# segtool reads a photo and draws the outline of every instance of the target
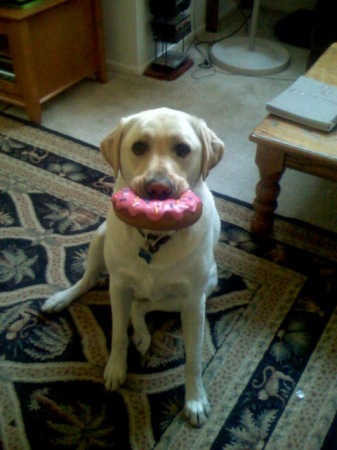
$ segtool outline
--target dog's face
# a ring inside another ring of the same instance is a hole
[[[116,129],[104,139],[101,145],[101,151],[104,157],[113,168],[116,177],[121,176],[127,186],[131,188],[142,198],[178,198],[186,189],[194,187],[201,177],[206,178],[210,169],[220,161],[224,150],[224,144],[207,126],[204,121],[182,112],[165,108],[145,111],[122,120]]]

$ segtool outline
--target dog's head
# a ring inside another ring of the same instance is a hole
[[[222,158],[224,149],[224,144],[207,126],[203,120],[191,116],[183,112],[165,108],[161,108],[142,112],[121,120],[116,129],[103,140],[100,148],[104,157],[114,170],[115,177],[122,177],[126,185],[135,191],[141,198],[177,198],[186,190],[194,187],[201,178],[205,179],[210,171]]]

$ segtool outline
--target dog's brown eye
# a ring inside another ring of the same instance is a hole
[[[140,156],[144,154],[147,150],[148,149],[148,145],[145,142],[141,141],[136,141],[132,146],[132,150],[135,155]]]
[[[174,146],[174,150],[177,156],[181,158],[184,158],[188,156],[188,155],[191,151],[190,147],[187,144],[183,143],[179,143]]]

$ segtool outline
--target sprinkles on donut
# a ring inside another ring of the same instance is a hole
[[[112,194],[112,202],[115,213],[119,219],[132,226],[152,230],[167,230],[178,229],[190,226],[198,220],[202,213],[202,201],[195,193],[190,190],[185,191],[179,198],[175,199],[170,198],[165,200],[157,199],[151,200],[141,198],[129,188],[124,188]]]

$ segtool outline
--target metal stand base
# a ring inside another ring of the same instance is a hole
[[[288,51],[279,44],[272,41],[255,37],[256,33],[259,9],[260,4],[260,0],[254,0],[249,37],[236,37],[221,41],[213,45],[212,52],[215,62],[219,67],[232,72],[248,75],[267,75],[279,72],[283,70],[288,66],[290,59]]]
[[[235,37],[215,44],[212,48],[212,54],[216,65],[223,69],[231,72],[249,75],[267,75],[283,71],[289,65],[290,59],[288,51],[277,43],[269,40],[258,38],[254,38],[254,47],[251,51],[249,48],[250,38],[246,37]]]

